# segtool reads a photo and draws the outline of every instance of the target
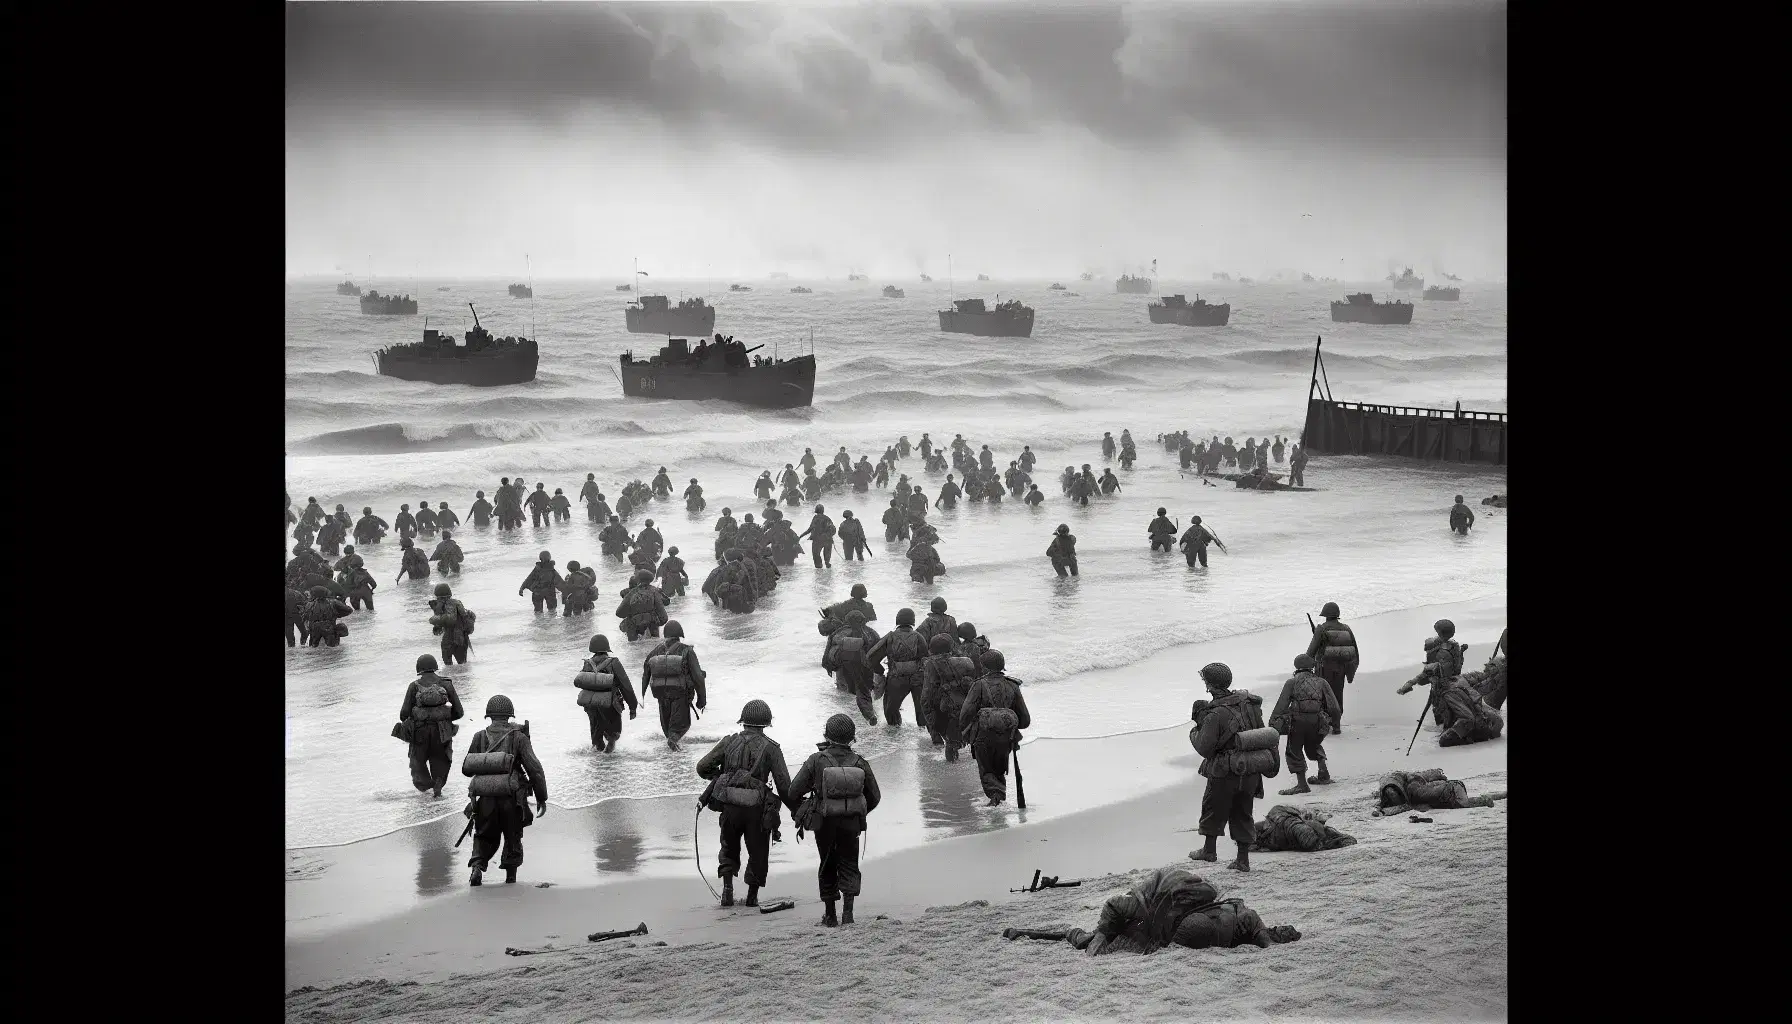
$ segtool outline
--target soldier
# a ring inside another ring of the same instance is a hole
[[[1427,663],[1415,677],[1396,691],[1401,694],[1409,693],[1416,685],[1430,685],[1434,687],[1430,700],[1435,718],[1442,730],[1439,740],[1439,746],[1451,746],[1497,739],[1503,730],[1503,717],[1483,700],[1479,692],[1464,683],[1460,675],[1451,676],[1450,653],[1434,640],[1427,642]]]
[[[476,491],[476,499],[469,511],[469,517],[476,528],[488,526],[494,507],[486,500],[484,490]]]
[[[686,498],[687,512],[697,513],[702,512],[706,506],[706,502],[703,496],[703,489],[696,478],[690,478],[689,484],[682,494]]]
[[[400,543],[401,549],[401,562],[399,575],[394,583],[401,582],[407,575],[412,579],[423,579],[430,575],[429,561],[420,549],[416,548],[411,537],[402,535]]]
[[[1169,552],[1176,536],[1176,525],[1167,516],[1167,509],[1160,507],[1157,511],[1157,515],[1148,526],[1148,534],[1151,550]]]
[[[598,515],[593,503],[602,499],[601,488],[595,480],[595,473],[588,473],[577,498],[588,505],[588,521],[603,522],[607,520],[607,514],[602,517]]]
[[[512,769],[491,793],[481,792],[485,784],[478,783],[480,775],[467,772],[473,765],[463,762],[463,773],[474,774],[469,789],[474,844],[470,862],[470,886],[481,886],[483,872],[489,868],[491,857],[503,847],[500,865],[506,872],[505,883],[514,883],[523,858],[522,832],[538,816],[545,816],[548,796],[546,775],[525,730],[510,721],[516,715],[510,698],[496,694],[487,701],[485,716],[492,724],[471,737],[467,754],[506,753]],[[526,800],[532,791],[536,803],[532,814]]]
[[[448,503],[444,501],[438,503],[438,510],[435,515],[438,525],[444,532],[458,528],[460,524],[460,519],[449,507]]]
[[[1294,486],[1304,486],[1304,469],[1308,460],[1304,446],[1294,445],[1290,459],[1290,466],[1289,485]]]
[[[912,697],[916,725],[925,726],[929,720],[922,694],[923,687],[922,662],[927,655],[927,641],[914,630],[916,618],[913,608],[901,608],[896,615],[897,629],[877,641],[870,650],[868,661],[874,676],[880,673],[884,676],[883,708],[887,724],[894,727],[902,726],[902,705],[905,697]],[[890,660],[888,670],[879,667],[886,657]]]
[[[305,608],[305,596],[288,584],[285,588],[284,600],[286,645],[290,648],[308,642],[308,634],[304,616]]]
[[[599,533],[600,549],[604,556],[612,557],[619,562],[625,561],[625,554],[634,542],[620,522],[620,516],[611,515],[607,526]]]
[[[818,874],[820,896],[826,906],[822,924],[828,927],[854,923],[853,904],[863,885],[859,867],[859,838],[865,829],[867,815],[878,807],[881,795],[874,772],[868,762],[850,749],[857,730],[851,717],[836,713],[826,722],[823,741],[794,778],[786,801],[796,815],[797,828],[813,830],[820,859]],[[836,902],[844,896],[843,916],[836,916]],[[795,802],[812,797],[800,805]]]
[[[444,529],[440,540],[434,550],[428,557],[429,561],[437,562],[440,572],[445,575],[451,574],[459,575],[465,556],[450,530]]]
[[[447,583],[440,583],[434,589],[435,599],[428,603],[434,613],[429,620],[434,634],[440,637],[442,661],[452,666],[457,658],[461,664],[465,664],[470,647],[470,636],[475,627],[476,615],[465,607],[462,601],[452,597],[452,589]]]
[[[1071,497],[1081,505],[1087,506],[1089,495],[1096,490],[1087,474],[1072,474],[1069,479],[1067,489]]]
[[[553,522],[570,522],[570,500],[566,498],[562,488],[556,488],[553,496],[548,503],[552,513]]]
[[[1319,675],[1326,680],[1333,690],[1339,709],[1332,722],[1331,735],[1341,735],[1341,717],[1345,687],[1348,682],[1352,682],[1360,664],[1360,654],[1354,632],[1339,620],[1340,608],[1334,601],[1324,604],[1321,615],[1325,619],[1315,630],[1307,652],[1319,662]]]
[[[1006,778],[1011,753],[1019,748],[1022,730],[1030,727],[1030,714],[1019,688],[1021,680],[1005,675],[1005,660],[1001,651],[989,650],[981,658],[983,675],[972,683],[959,715],[961,732],[968,738],[979,769],[981,784],[991,807],[1000,804],[1006,796]]]
[[[1039,489],[1037,484],[1030,484],[1029,489],[1024,500],[1026,505],[1031,508],[1036,507],[1045,501],[1043,494]]]
[[[803,456],[798,460],[805,470],[813,470],[818,461],[810,448],[805,447]],[[786,468],[789,469],[789,463]]]
[[[1464,502],[1463,495],[1459,494],[1455,496],[1455,503],[1450,510],[1450,524],[1453,532],[1465,536],[1473,525],[1475,517],[1473,512]]]
[[[769,471],[763,471],[760,477],[755,480],[753,487],[754,493],[760,501],[769,501],[777,486],[773,482]]]
[[[597,594],[595,569],[588,566],[581,566],[577,560],[568,562],[568,569],[560,587],[563,603],[562,617],[572,617],[587,614],[593,609]]]
[[[646,550],[650,560],[650,564],[656,564],[665,546],[664,538],[654,525],[654,520],[646,519],[643,528],[636,536],[634,541],[637,546]]]
[[[338,618],[351,614],[351,607],[339,598],[332,596],[325,586],[313,586],[309,592],[310,600],[304,608],[305,629],[310,647],[326,646],[334,648],[339,645],[340,637],[346,633],[346,628],[337,622]]]
[[[1285,682],[1268,723],[1286,737],[1286,764],[1296,780],[1296,786],[1278,792],[1284,796],[1311,792],[1307,777],[1307,756],[1317,762],[1319,772],[1312,780],[1313,784],[1328,784],[1332,783],[1322,743],[1340,710],[1330,686],[1313,672],[1319,662],[1304,653],[1294,659],[1295,674]]]
[[[1076,538],[1071,534],[1067,524],[1059,524],[1046,553],[1051,561],[1057,576],[1061,578],[1078,575],[1078,567],[1075,549]]]
[[[1273,461],[1277,464],[1281,464],[1284,459],[1285,445],[1284,440],[1281,436],[1277,435],[1274,440],[1272,451]]]
[[[936,577],[943,573],[943,564],[933,544],[924,537],[917,537],[908,550],[907,555],[911,563],[911,580],[932,585]]]
[[[449,776],[452,759],[453,722],[463,718],[463,707],[452,681],[436,675],[438,665],[434,656],[425,654],[418,657],[415,668],[419,675],[406,689],[399,714],[400,727],[409,738],[409,762],[413,784],[419,792],[433,791],[433,796],[439,799]]]
[[[810,526],[797,536],[799,541],[804,537],[811,537],[811,552],[815,568],[831,567],[831,557],[836,529],[831,518],[826,515],[824,506],[817,504]]]
[[[830,633],[824,651],[822,667],[833,674],[836,685],[840,691],[852,694],[860,711],[871,725],[877,725],[877,718],[873,702],[873,678],[867,652],[879,642],[879,635],[867,625],[863,612],[854,609],[846,612],[843,624]]]
[[[298,518],[298,522],[314,531],[327,515],[316,497],[309,497],[306,507]]]
[[[844,510],[842,514],[842,521],[839,526],[838,534],[847,560],[864,560],[869,553],[862,522],[854,516],[850,510]]]
[[[1198,726],[1191,740],[1202,761],[1198,773],[1207,780],[1203,794],[1198,830],[1204,838],[1203,850],[1190,853],[1190,860],[1217,862],[1217,840],[1228,829],[1237,846],[1237,859],[1227,865],[1228,869],[1249,872],[1248,853],[1256,835],[1252,801],[1263,796],[1262,775],[1250,772],[1237,748],[1237,737],[1242,732],[1262,727],[1261,698],[1247,692],[1231,690],[1232,673],[1227,665],[1211,662],[1199,671],[1212,701],[1198,701],[1193,717]]]
[[[1110,432],[1104,432],[1103,438],[1101,444],[1101,450],[1104,458],[1110,458],[1114,455],[1116,448],[1115,442]]]
[[[679,550],[677,546],[671,546],[668,550],[667,556],[661,561],[656,571],[662,591],[668,596],[681,596],[685,594],[689,579],[683,559],[679,557]]]
[[[962,490],[954,481],[953,475],[948,473],[944,484],[940,488],[932,507],[947,510],[953,509],[958,499],[962,494]]]
[[[533,526],[538,528],[551,522],[552,511],[552,504],[550,496],[546,493],[545,484],[538,483],[534,492],[529,494],[525,503],[530,512]]]
[[[707,706],[706,676],[693,648],[683,642],[684,630],[678,620],[671,620],[664,625],[664,640],[650,651],[643,663],[643,680],[659,704],[661,726],[669,748],[677,751],[679,740],[690,730],[692,705],[700,711]]]
[[[663,500],[669,497],[673,488],[667,467],[661,466],[652,482],[652,491],[655,498]]]
[[[892,497],[888,507],[881,516],[881,520],[885,526],[886,543],[908,538],[908,517],[905,509],[901,506],[899,497]]]
[[[401,510],[395,517],[393,524],[393,529],[402,540],[414,537],[417,533],[417,524],[415,518],[410,512],[408,503],[401,505]]]
[[[593,677],[589,682],[600,683],[599,677],[608,676],[609,690],[591,690],[579,685],[579,703],[588,716],[592,744],[600,752],[613,752],[622,732],[622,708],[626,704],[630,721],[636,718],[639,704],[636,693],[621,661],[612,656],[606,635],[596,634],[588,644],[589,658],[583,662],[581,673],[590,672]]]
[[[652,585],[653,576],[650,570],[638,568],[620,595],[621,599],[614,612],[620,621],[619,627],[630,642],[645,636],[660,637],[660,627],[668,622],[664,593]]]
[[[947,613],[948,603],[944,597],[935,597],[931,602],[929,615],[922,622],[917,630],[930,644],[933,636],[945,634],[950,642],[958,624],[955,617]]]
[[[739,526],[732,514],[731,508],[725,507],[715,524],[712,532],[716,533],[715,546],[716,557],[719,562],[723,557],[723,553],[730,547],[735,546]]]
[[[358,610],[364,605],[369,612],[374,611],[373,593],[378,585],[370,571],[366,569],[362,557],[350,547],[346,548],[344,558],[338,563],[341,567],[338,571],[338,583],[342,586],[353,609]]]
[[[945,760],[955,762],[964,743],[959,717],[965,700],[978,673],[974,661],[955,652],[950,636],[942,634],[933,636],[929,644],[929,655],[923,662],[922,704],[927,714],[926,720],[934,746],[944,746]]]
[[[698,777],[713,781],[710,807],[720,811],[721,843],[717,872],[723,881],[721,905],[728,908],[734,905],[733,880],[740,871],[740,847],[744,838],[747,851],[746,881],[748,888],[745,906],[758,907],[758,890],[766,884],[771,840],[777,829],[779,803],[792,803],[791,781],[780,745],[763,733],[772,724],[772,714],[766,701],[755,699],[746,703],[739,719],[742,731],[723,740],[695,764]],[[776,801],[767,796],[768,782],[775,787]]]
[[[419,508],[415,516],[420,535],[425,536],[433,536],[436,532],[438,527],[436,515],[427,501],[419,502]]]
[[[1203,526],[1201,517],[1193,514],[1190,527],[1182,534],[1179,544],[1184,553],[1189,567],[1195,567],[1198,562],[1201,567],[1207,567],[1207,547],[1213,540],[1213,535]]]
[[[496,493],[496,506],[495,510],[500,530],[511,530],[517,528],[521,521],[521,503],[515,487],[513,487],[509,478],[501,478],[501,483]]]
[[[371,506],[363,507],[363,516],[355,523],[354,532],[356,543],[361,545],[378,544],[388,529],[388,524],[382,519],[374,515]]]
[[[867,600],[868,592],[864,584],[854,584],[851,589],[849,599],[821,610],[823,618],[832,618],[843,621],[849,612],[856,610],[861,612],[865,623],[876,621],[877,617],[874,606]]]
[[[347,534],[339,520],[332,517],[324,520],[321,524],[316,535],[316,543],[324,556],[337,557]]]
[[[544,550],[539,555],[538,561],[517,591],[517,596],[522,596],[524,590],[529,590],[535,613],[540,614],[544,606],[550,611],[557,609],[557,593],[563,582],[550,553]]]
[[[1105,468],[1099,482],[1100,493],[1105,496],[1109,496],[1122,490],[1119,480],[1112,472],[1111,468]]]

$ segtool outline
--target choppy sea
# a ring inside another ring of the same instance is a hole
[[[819,366],[813,409],[788,411],[624,398],[613,370],[622,351],[650,354],[664,339],[626,333],[618,281],[536,281],[533,301],[507,298],[504,280],[358,281],[418,297],[423,316],[367,317],[326,278],[289,280],[286,297],[286,484],[297,511],[308,497],[392,519],[401,503],[448,502],[464,520],[475,493],[515,476],[574,496],[592,472],[613,502],[622,482],[668,467],[678,489],[698,477],[710,506],[690,515],[676,496],[633,517],[631,533],[650,516],[699,582],[713,564],[712,525],[722,506],[755,511],[751,482],[812,448],[823,461],[841,446],[875,460],[900,435],[988,444],[1002,467],[1030,444],[1045,505],[967,503],[933,514],[949,574],[931,588],[908,581],[901,543],[886,545],[877,524],[890,492],[830,494],[822,502],[868,520],[874,559],[818,571],[800,560],[751,616],[723,613],[694,591],[670,607],[708,669],[709,707],[678,753],[666,750],[650,701],[611,756],[594,753],[570,681],[594,632],[606,633],[636,679],[650,641],[623,644],[612,613],[625,571],[598,557],[597,529],[576,506],[572,523],[505,534],[466,527],[457,534],[468,563],[451,585],[479,616],[472,663],[449,670],[467,707],[456,758],[491,694],[507,693],[530,725],[557,806],[700,791],[693,761],[731,730],[745,700],[767,699],[793,769],[830,714],[853,708],[820,670],[816,610],[864,582],[885,631],[905,605],[923,616],[936,595],[1005,651],[1010,673],[1027,681],[1034,737],[1091,737],[1159,727],[1185,718],[1186,699],[1141,677],[1137,689],[1093,688],[1080,673],[1132,664],[1166,647],[1294,624],[1332,599],[1350,616],[1504,594],[1508,553],[1503,514],[1483,514],[1467,539],[1448,533],[1446,511],[1458,492],[1473,504],[1506,488],[1502,469],[1317,455],[1306,470],[1310,494],[1258,494],[1185,476],[1154,436],[1175,429],[1237,438],[1300,434],[1316,336],[1323,336],[1328,383],[1339,400],[1504,411],[1507,391],[1506,289],[1466,283],[1459,303],[1419,302],[1411,326],[1331,324],[1328,301],[1375,286],[1163,282],[1159,290],[1233,303],[1227,328],[1151,325],[1145,296],[1112,294],[1112,282],[1065,282],[1074,294],[1046,290],[1050,281],[958,283],[957,296],[1019,297],[1038,310],[1031,339],[988,339],[939,333],[936,312],[951,298],[948,282],[756,281],[742,294],[722,282],[653,280],[648,291],[705,296],[718,307],[717,330],[784,356],[813,349]],[[343,646],[285,653],[287,847],[341,844],[459,813],[462,799],[422,797],[410,786],[404,746],[389,735],[417,655],[438,650],[425,605],[437,580],[395,582],[400,548],[395,536],[363,551],[379,585],[376,611],[353,614]],[[526,385],[486,389],[426,385],[376,376],[370,353],[419,336],[425,322],[457,333],[470,327],[469,300],[495,334],[533,333],[542,345],[539,378]],[[600,567],[598,608],[581,619],[536,614],[516,589],[540,551]],[[1140,447],[1120,494],[1079,508],[1060,493],[1055,476],[1067,464],[1103,466],[1099,438],[1128,428]],[[1204,571],[1148,550],[1145,527],[1161,505],[1182,523],[1197,513],[1227,544]],[[858,749],[869,756],[918,756],[926,737],[911,724],[897,734],[860,724]],[[1042,552],[1059,522],[1078,535],[1081,577],[1060,581]],[[944,477],[923,472],[917,455],[900,467],[932,495]],[[882,299],[882,284],[899,283],[908,298]],[[806,525],[807,505],[785,513]]]

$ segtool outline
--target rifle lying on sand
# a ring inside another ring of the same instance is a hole
[[[633,929],[618,931],[595,932],[588,935],[588,941],[593,942],[606,941],[612,939],[636,936],[644,936],[648,934],[648,926],[643,922]]]
[[[1040,870],[1036,869],[1031,883],[1025,888],[1008,890],[1012,893],[1034,893],[1048,889],[1058,888],[1077,887],[1081,885],[1081,880],[1066,882],[1060,882],[1058,876],[1049,876],[1042,878]]]

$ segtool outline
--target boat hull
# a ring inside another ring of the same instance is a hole
[[[989,337],[1030,337],[1035,315],[1030,311],[1023,314],[988,312],[979,313],[939,310],[940,330],[947,333],[955,333]]]
[[[729,401],[762,408],[801,408],[812,406],[816,373],[814,356],[801,356],[783,362],[755,367],[698,369],[687,366],[669,366],[643,362],[623,362],[619,368],[624,393],[627,397],[672,400],[712,400]]]
[[[1333,322],[1381,325],[1402,325],[1411,323],[1413,307],[1410,303],[1364,305],[1333,301],[1331,305],[1331,318]]]
[[[1151,290],[1150,280],[1130,282],[1116,281],[1116,292],[1123,294],[1149,294]]]
[[[1173,324],[1185,326],[1226,326],[1229,321],[1230,305],[1224,304],[1176,308],[1154,305],[1148,307],[1151,322],[1157,324]]]
[[[535,379],[539,361],[539,350],[532,347],[524,351],[478,354],[455,357],[436,357],[398,353],[379,353],[375,358],[377,369],[381,375],[407,380],[441,384],[455,384],[479,387],[492,387],[526,383]]]
[[[1425,291],[1422,298],[1426,301],[1460,301],[1460,289],[1452,288],[1430,288]]]
[[[715,308],[707,305],[700,313],[687,310],[671,309],[663,311],[647,310],[637,306],[626,307],[626,323],[628,332],[680,336],[708,336],[714,333],[715,321]]]

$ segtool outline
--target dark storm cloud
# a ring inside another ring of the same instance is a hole
[[[328,129],[357,107],[444,112],[490,112],[553,126],[596,107],[657,118],[676,129],[753,137],[787,149],[859,153],[976,131],[1029,132],[1067,123],[1128,147],[1177,143],[1203,128],[1249,142],[1310,141],[1402,152],[1504,158],[1506,55],[1504,4],[1202,4],[1063,7],[1020,5],[792,7],[765,4],[637,5],[298,4],[287,7],[287,105],[294,129]]]

